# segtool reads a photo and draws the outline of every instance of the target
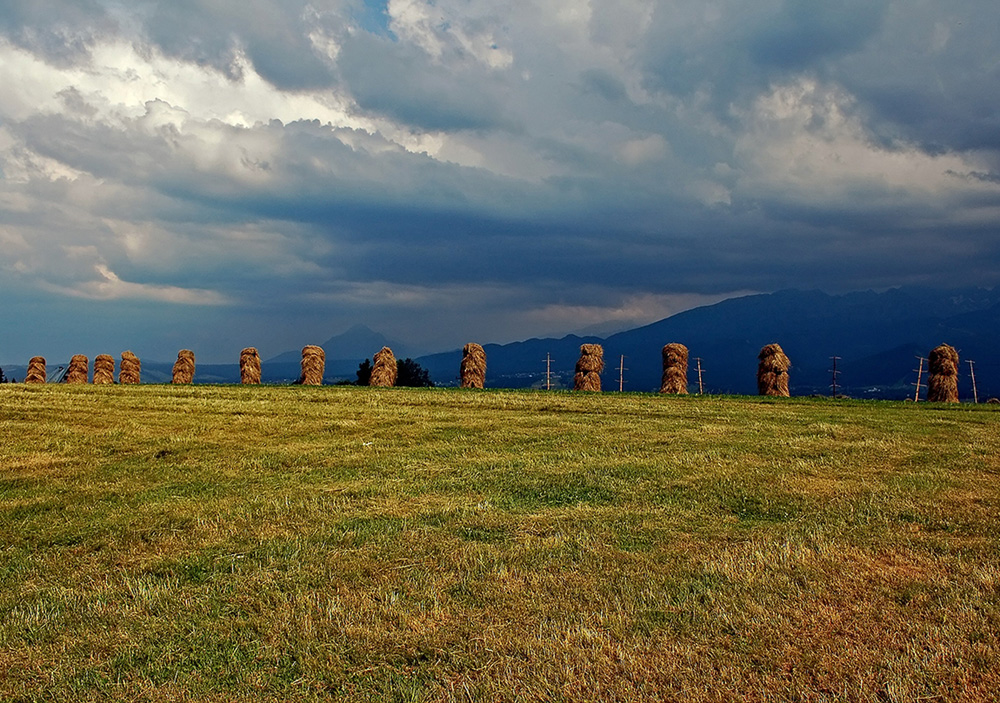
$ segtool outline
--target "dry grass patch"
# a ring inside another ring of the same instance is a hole
[[[7,700],[501,700],[749,700],[824,701],[984,700],[1000,686],[1000,545],[1000,456],[994,444],[1000,418],[991,408],[644,395],[393,389],[378,393],[343,387],[41,386],[0,386],[0,602],[0,698]]]

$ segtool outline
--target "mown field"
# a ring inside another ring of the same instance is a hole
[[[1000,415],[994,406],[542,392],[282,387],[31,387],[0,385],[0,697],[4,701],[585,701],[668,700],[689,701],[975,701],[1000,699]]]

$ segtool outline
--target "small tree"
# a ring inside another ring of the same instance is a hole
[[[372,372],[372,365],[371,360],[366,358],[360,365],[356,373],[357,377],[356,385],[361,386],[369,386]]]
[[[433,387],[434,383],[430,379],[429,372],[421,367],[418,363],[410,358],[402,360],[397,360],[397,375],[396,386],[419,387]]]
[[[2,368],[0,368],[0,383],[6,383],[8,382],[6,377],[3,372]]]

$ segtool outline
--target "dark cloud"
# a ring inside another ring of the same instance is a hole
[[[480,130],[501,127],[506,123],[502,95],[505,90],[504,81],[480,66],[466,64],[456,72],[453,67],[434,62],[420,49],[383,37],[360,33],[345,39],[337,64],[346,85],[361,107],[376,113],[383,114],[419,129],[447,131],[469,129]]]
[[[128,345],[140,337],[147,353],[196,343],[225,356],[235,339],[277,352],[323,339],[357,321],[443,345],[440,334],[501,336],[564,331],[562,315],[601,314],[635,301],[800,286],[835,291],[928,282],[995,285],[1000,263],[998,164],[1000,53],[991,32],[1000,11],[985,2],[959,2],[945,7],[901,2],[697,2],[580,4],[574,14],[542,3],[507,8],[503,17],[484,0],[451,0],[403,5],[359,1],[187,0],[133,9],[99,2],[17,2],[0,7],[0,33],[27,53],[4,50],[0,94],[0,292],[41,316],[92,320],[94,327],[66,322],[73,339]],[[628,315],[648,318],[663,309],[654,305]]]
[[[824,62],[856,52],[881,30],[888,2],[876,0],[841,0],[837,2],[816,3],[799,0],[786,0],[782,8],[746,39],[750,57],[761,67],[773,66],[785,71],[817,70]]]
[[[100,0],[83,0],[71,2],[60,0],[7,0],[0,7],[0,34],[12,42],[44,57],[47,61],[67,66],[86,58],[93,43],[102,36],[113,34],[117,28],[117,24],[107,12]]]
[[[333,79],[330,63],[318,54],[310,39],[312,29],[308,3],[294,1],[277,3],[266,0],[224,0],[208,3],[203,0],[176,0],[168,4],[158,3],[144,26],[147,39],[167,54],[210,65],[238,79],[237,56],[242,50],[261,76],[277,87],[290,90],[302,90],[329,86]]]

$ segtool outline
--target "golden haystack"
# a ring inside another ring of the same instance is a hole
[[[195,372],[195,356],[192,350],[183,349],[178,352],[178,356],[172,370],[172,384],[189,384],[193,383]]]
[[[380,351],[375,354],[373,358],[373,366],[371,375],[369,385],[375,387],[393,387],[396,383],[398,371],[397,362],[391,349],[387,347],[383,347]]]
[[[662,357],[663,369],[660,392],[670,394],[688,394],[688,382],[687,378],[689,353],[687,347],[678,343],[669,343],[662,348]]]
[[[141,363],[138,357],[132,351],[124,351],[121,355],[120,369],[119,374],[119,384],[139,384],[141,373]]]
[[[261,380],[261,364],[258,349],[250,347],[242,350],[240,356],[240,371],[242,384],[260,384]]]
[[[604,370],[603,347],[597,344],[583,344],[580,349],[581,355],[576,364],[574,380],[574,390],[591,391],[601,391],[601,384],[600,373]]]
[[[778,344],[768,344],[762,348],[758,356],[759,362],[757,380],[759,395],[790,397],[788,371],[791,365],[789,359]]]
[[[580,357],[576,365],[576,372],[591,373],[602,373],[604,369],[603,352],[603,346],[596,344],[582,344],[580,350]]]
[[[486,371],[486,354],[484,348],[475,342],[464,345],[460,370],[461,380],[460,387],[465,388],[484,388]]]
[[[89,363],[88,357],[84,355],[75,355],[71,357],[67,371],[64,378],[64,382],[70,384],[84,384],[88,383]]]
[[[34,384],[44,384],[46,381],[46,361],[44,357],[36,356],[30,359],[25,379],[25,383]]]
[[[592,391],[599,392],[602,390],[600,373],[595,372],[577,372],[574,376],[574,390],[581,391]]]
[[[946,344],[941,344],[929,353],[929,373],[927,399],[930,402],[942,402],[955,403],[959,402],[958,389],[958,375],[959,355],[954,348]]]
[[[93,385],[114,384],[114,360],[112,356],[105,354],[100,354],[95,357],[93,379]]]
[[[302,372],[299,380],[299,384],[306,385],[322,385],[325,368],[325,352],[321,347],[313,345],[308,345],[302,348],[302,357],[301,366]]]

